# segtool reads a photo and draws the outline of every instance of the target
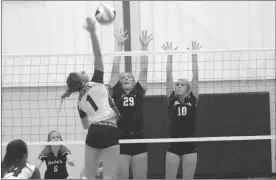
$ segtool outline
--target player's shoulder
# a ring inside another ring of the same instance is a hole
[[[175,95],[175,91],[172,91],[170,95],[169,96],[169,100],[170,102],[173,101],[177,100],[177,96]]]
[[[34,177],[38,178],[40,175],[39,172],[37,172],[38,170],[35,165],[34,165],[27,163],[26,162],[26,167],[23,169],[22,174],[23,172],[26,177],[30,179],[30,178],[32,179]],[[37,175],[39,174],[39,176]]]
[[[87,82],[86,84],[79,92],[78,100],[81,101],[82,97],[86,94],[89,93],[89,92],[91,89],[95,84],[95,82]]]
[[[115,86],[111,87],[109,87],[109,91],[111,95],[112,93],[112,96],[117,97],[118,95],[118,98],[121,94],[125,93],[124,92],[119,81],[118,81]]]
[[[144,95],[146,91],[142,86],[140,83],[141,82],[137,82],[134,87],[134,91],[137,93],[142,93],[140,94]]]
[[[61,155],[64,155],[71,154],[71,151],[65,146],[61,145],[60,147],[60,151]]]
[[[187,98],[187,101],[194,105],[195,107],[197,104],[197,99],[194,95],[192,91],[191,91]]]
[[[31,174],[35,171],[36,167],[37,166],[27,163],[26,164],[26,168],[25,166],[23,170],[28,172],[26,172],[27,174],[29,172]]]
[[[190,100],[196,100],[197,99],[194,95],[192,91],[191,91],[188,96],[187,98]]]
[[[40,154],[47,156],[49,156],[47,155],[51,153],[51,147],[49,146],[45,146],[42,150]]]
[[[35,170],[35,165],[29,164],[31,163],[26,163],[26,167],[30,170],[34,170],[33,171]]]
[[[35,172],[36,168],[35,165],[29,164],[30,163],[25,163],[25,165],[19,166],[14,167],[4,175],[3,179],[28,179],[32,177],[34,172]]]

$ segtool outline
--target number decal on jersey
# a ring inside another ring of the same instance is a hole
[[[95,112],[99,109],[98,108],[93,99],[88,95],[87,96],[86,102],[87,100],[91,105]]]
[[[178,116],[186,116],[187,114],[187,109],[184,105],[184,107],[178,107]]]
[[[126,106],[124,107],[129,106],[134,106],[134,98],[132,97],[124,97],[123,102],[123,106]]]
[[[58,172],[58,165],[55,165],[54,168],[54,172]]]

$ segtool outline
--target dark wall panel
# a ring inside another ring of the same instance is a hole
[[[269,98],[269,93],[239,93],[235,94],[216,94],[200,95],[200,99],[198,104],[196,136],[199,137],[239,136],[262,135],[270,135]],[[198,143],[198,163],[195,178],[211,178],[244,177],[256,176],[262,174],[271,174],[271,145],[270,140],[261,140],[259,141],[244,141],[222,142],[210,142]],[[144,127],[144,134],[145,138],[164,138],[169,137],[168,130],[167,98],[164,96],[152,96],[145,98],[144,113],[145,120]],[[168,145],[167,143],[160,143],[147,145],[149,155],[148,162],[148,178],[165,178],[165,156]]]

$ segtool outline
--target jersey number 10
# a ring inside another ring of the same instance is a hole
[[[184,107],[178,107],[178,116],[186,116],[187,114],[187,109],[184,105]]]

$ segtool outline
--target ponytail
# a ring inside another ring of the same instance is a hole
[[[58,111],[59,113],[63,102],[63,101],[66,97],[70,97],[71,94],[75,92],[80,91],[82,88],[82,80],[80,76],[76,73],[70,73],[67,78],[66,82],[67,86],[67,90],[62,94],[61,99],[61,103]]]

